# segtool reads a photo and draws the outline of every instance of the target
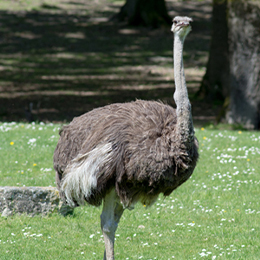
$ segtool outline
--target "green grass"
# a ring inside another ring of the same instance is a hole
[[[1,144],[0,145],[0,170],[1,178],[0,185],[3,186],[54,186],[54,171],[52,167],[52,156],[59,137],[58,133],[59,125],[47,124],[31,124],[5,123],[0,125]]]
[[[200,143],[200,159],[192,178],[166,198],[161,197],[151,208],[146,208],[138,204],[133,211],[126,210],[123,215],[117,231],[115,251],[117,259],[239,259],[259,259],[260,251],[260,207],[259,203],[260,185],[260,159],[260,132],[213,130],[208,128],[195,130]],[[104,245],[100,229],[99,216],[102,209],[87,206],[75,209],[73,216],[63,217],[55,213],[45,217],[14,216],[7,218],[0,218],[1,231],[0,236],[1,259],[102,259]],[[54,172],[52,168],[52,157],[58,138],[59,125],[51,124],[30,124],[6,123],[0,125],[1,142],[0,147],[0,185],[34,185],[45,186],[54,185]]]

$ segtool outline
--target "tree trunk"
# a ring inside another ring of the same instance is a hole
[[[228,95],[229,89],[229,74],[228,39],[228,31],[227,8],[227,0],[213,0],[212,26],[212,35],[211,39],[210,52],[206,73],[203,78],[200,89],[198,93],[200,97],[206,98],[211,101],[217,99],[222,100]]]
[[[228,112],[226,116],[229,123],[240,124],[249,129],[260,129],[260,3],[256,1],[237,0],[235,1],[229,0],[228,6],[229,10],[228,26],[229,28],[229,50],[230,72],[230,102]]]
[[[119,21],[127,20],[130,25],[141,25],[145,26],[158,27],[164,24],[171,24],[172,19],[168,16],[165,0],[127,0],[125,4],[121,9],[119,13],[115,16],[115,18],[121,20]]]
[[[213,0],[212,35],[209,60],[207,66],[207,70],[198,93],[201,96],[211,101],[219,99],[224,101],[223,109],[219,115],[219,121],[222,116],[231,124],[239,124],[249,129],[260,129],[260,32],[260,4],[258,1],[242,0]]]

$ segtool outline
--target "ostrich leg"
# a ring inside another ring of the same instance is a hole
[[[124,210],[122,205],[120,203],[114,189],[108,193],[104,199],[102,213],[100,217],[101,217],[101,228],[103,233],[105,245],[105,249],[104,256],[103,260],[114,260],[114,245],[115,233],[120,219],[122,215]]]

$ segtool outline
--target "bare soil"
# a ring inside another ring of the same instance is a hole
[[[118,12],[123,2],[99,0],[94,1],[78,0],[67,0],[43,1],[38,0],[24,6],[20,1],[14,1],[12,7],[0,3],[0,121],[25,121],[66,122],[77,116],[94,108],[115,102],[126,102],[138,99],[144,99],[161,100],[175,106],[172,97],[174,90],[174,85],[172,63],[172,45],[173,37],[169,27],[156,29],[139,27],[130,27],[125,23],[119,23],[110,19],[114,14]],[[193,107],[193,114],[195,125],[200,126],[213,120],[220,107],[194,97],[205,71],[205,67],[207,62],[211,31],[211,1],[180,1],[172,0],[166,2],[170,16],[181,15],[187,15],[194,19],[193,30],[186,39],[184,55],[186,78]]]

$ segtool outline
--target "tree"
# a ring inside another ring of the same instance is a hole
[[[171,22],[172,21],[167,12],[166,3],[165,5],[165,0],[127,0],[125,4],[115,18],[116,18],[122,21],[127,20],[130,25],[142,25],[147,26],[158,27],[163,24],[170,24]]]
[[[229,123],[239,123],[250,129],[260,129],[260,47],[260,3],[257,1],[253,2],[251,1],[239,0],[233,1],[229,0],[229,17],[228,21],[229,33],[229,50],[230,72],[230,103],[226,117]]]
[[[213,29],[209,60],[207,66],[207,70],[202,82],[199,93],[200,95],[212,100],[219,99],[224,101],[223,112],[228,123],[235,124],[240,124],[249,129],[260,129],[260,33],[260,3],[257,1],[241,0],[213,0]]]
[[[203,97],[207,98],[209,100],[222,100],[228,95],[229,85],[229,71],[228,42],[227,9],[227,0],[213,0],[212,26],[212,30],[209,60],[208,60],[206,73],[203,78],[200,89],[198,94]]]

